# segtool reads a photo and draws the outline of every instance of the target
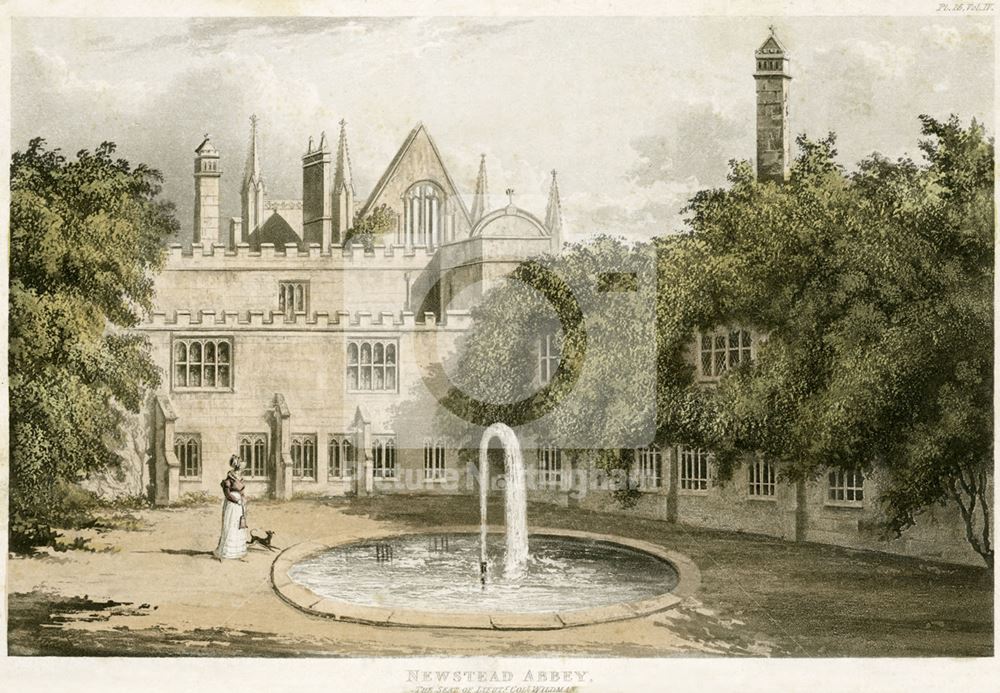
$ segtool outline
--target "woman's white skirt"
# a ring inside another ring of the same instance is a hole
[[[244,512],[243,505],[223,500],[222,531],[218,545],[213,554],[220,559],[230,559],[241,558],[247,554],[247,530],[239,527],[240,520]]]

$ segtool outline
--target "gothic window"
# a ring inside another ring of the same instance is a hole
[[[350,340],[347,346],[347,389],[351,392],[395,392],[397,388],[397,344],[395,340],[380,340],[367,339],[363,340]]]
[[[640,489],[647,490],[653,490],[661,487],[662,463],[660,450],[655,447],[635,449],[635,478]]]
[[[293,434],[291,440],[291,454],[293,465],[293,479],[317,480],[316,450],[316,434]]]
[[[774,499],[776,490],[774,466],[769,461],[755,460],[748,467],[748,495],[752,498],[763,498]]]
[[[267,472],[267,433],[247,433],[239,435],[239,454],[243,462],[243,475],[247,478],[266,478]]]
[[[538,480],[541,487],[557,487],[561,484],[562,478],[562,463],[561,450],[554,446],[546,446],[537,450],[538,460]]]
[[[328,443],[328,477],[338,479],[353,477],[355,461],[354,448],[351,435],[344,433],[335,433],[330,436]]]
[[[709,474],[711,458],[711,454],[706,451],[688,448],[681,448],[680,459],[680,472],[679,477],[681,490],[698,491],[706,491],[710,485],[710,478]]]
[[[859,507],[863,504],[864,496],[864,476],[860,468],[850,470],[834,470],[829,473],[828,484],[828,504],[839,505],[850,505]]]
[[[297,315],[303,315],[307,313],[308,309],[308,282],[302,281],[283,281],[279,283],[279,311],[284,313],[286,319],[291,320]]]
[[[200,438],[199,434],[179,433],[174,435],[174,451],[180,466],[180,478],[185,479],[199,478],[201,474],[201,451]]]
[[[752,356],[752,338],[750,332],[746,330],[733,330],[729,331],[720,331],[708,334],[702,334],[700,344],[700,374],[704,377],[720,377],[728,368],[734,368],[742,364],[750,363]]]
[[[429,481],[432,480],[445,480],[445,449],[443,443],[437,440],[425,440],[424,445],[424,479]]]
[[[538,349],[539,353],[538,370],[540,384],[545,385],[550,382],[559,365],[560,357],[560,347],[557,336],[549,334],[539,339]]]
[[[395,437],[391,435],[377,435],[372,438],[373,477],[384,479],[394,479],[396,476],[396,456]]]
[[[228,338],[211,338],[207,339],[185,338],[178,338],[174,340],[172,352],[173,362],[173,390],[230,390],[232,385],[232,340]]]
[[[422,246],[433,247],[440,245],[442,224],[441,220],[445,199],[443,191],[434,183],[425,181],[412,185],[403,196],[403,222],[404,244],[411,246]]]

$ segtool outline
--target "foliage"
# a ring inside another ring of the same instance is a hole
[[[458,360],[451,379],[455,387],[441,401],[464,421],[499,422],[522,426],[521,433],[539,440],[557,441],[565,451],[595,447],[619,448],[624,440],[647,444],[655,431],[655,329],[652,305],[655,296],[652,276],[656,266],[647,245],[630,246],[612,237],[600,237],[589,243],[567,246],[560,256],[542,256],[519,265],[501,285],[486,294],[471,312],[473,327],[458,343]],[[538,378],[539,339],[552,336],[562,360],[552,380],[543,387]],[[637,301],[635,292],[604,288],[596,279],[611,270],[624,274],[634,272],[643,284]],[[468,436],[482,432],[478,429],[465,431]]]
[[[395,222],[395,215],[387,205],[381,204],[370,211],[367,215],[363,216],[360,211],[356,214],[352,228],[346,232],[343,241],[343,247],[347,248],[354,243],[360,243],[364,248],[366,252],[372,252],[376,243],[387,232],[392,229]]]
[[[76,482],[115,463],[122,439],[123,416],[138,411],[146,391],[157,383],[159,377],[143,338],[127,332],[152,305],[153,273],[163,264],[163,240],[178,229],[170,205],[157,200],[160,176],[155,170],[112,157],[116,145],[105,142],[92,152],[83,150],[71,161],[36,137],[25,151],[15,153],[11,163],[9,345],[11,431],[10,505],[12,547],[52,542],[40,530],[17,536],[18,528],[47,527],[58,520],[66,491],[65,482]]]
[[[730,472],[743,453],[760,453],[780,462],[785,478],[812,477],[826,468],[848,469],[861,465],[878,476],[886,527],[897,533],[909,527],[926,507],[949,498],[960,504],[971,545],[991,566],[989,471],[992,467],[993,239],[993,144],[975,120],[965,129],[954,116],[944,123],[922,116],[924,162],[871,155],[849,176],[835,162],[834,136],[815,142],[800,137],[800,153],[788,184],[756,183],[747,165],[733,165],[729,189],[700,192],[690,203],[692,235],[680,241],[685,255],[701,257],[701,271],[671,299],[679,322],[704,327],[740,323],[767,335],[754,366],[731,372],[712,395],[701,395],[691,417],[698,437],[715,451],[722,476]]]

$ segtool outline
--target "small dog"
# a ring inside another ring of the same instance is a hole
[[[250,539],[248,543],[248,548],[254,544],[258,544],[271,551],[279,550],[278,547],[272,545],[272,538],[276,532],[269,530],[264,531],[265,536],[258,536],[253,533],[253,529],[250,532]]]

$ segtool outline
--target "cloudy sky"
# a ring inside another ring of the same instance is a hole
[[[192,157],[203,133],[209,132],[223,156],[223,217],[237,216],[250,113],[261,117],[263,170],[271,198],[301,198],[301,157],[310,134],[335,136],[339,119],[347,119],[357,194],[365,197],[415,122],[423,121],[435,139],[457,184],[471,194],[481,152],[487,154],[493,205],[500,205],[506,187],[516,189],[516,203],[542,215],[550,170],[557,168],[569,238],[605,231],[641,239],[681,229],[680,209],[694,190],[723,183],[728,159],[754,157],[753,53],[773,22],[792,59],[791,130],[818,137],[835,130],[842,159],[848,166],[875,149],[889,156],[917,154],[918,114],[971,116],[993,124],[993,31],[991,17],[933,15],[924,17],[810,17],[517,18],[15,19],[13,24],[11,144],[16,151],[37,135],[70,153],[112,139],[123,157],[159,168],[165,175],[164,195],[176,203],[184,231],[190,234],[193,194]]]

